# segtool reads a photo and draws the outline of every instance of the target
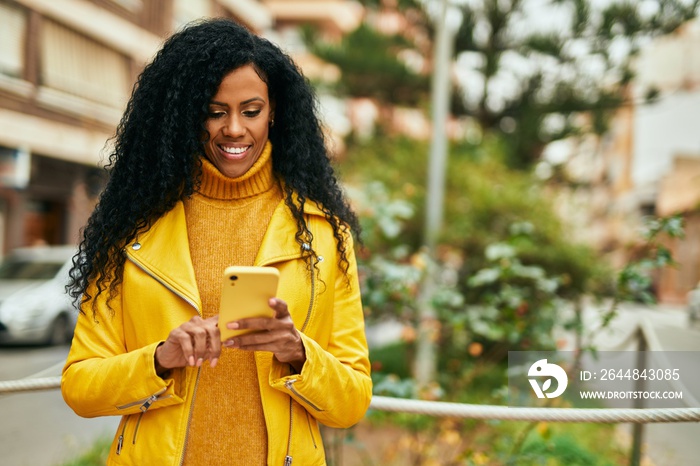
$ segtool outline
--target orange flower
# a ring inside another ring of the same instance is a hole
[[[483,351],[483,345],[480,343],[476,342],[472,342],[471,344],[470,342],[468,349],[468,353],[473,357],[477,357],[481,355]]]

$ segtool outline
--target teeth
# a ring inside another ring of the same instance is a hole
[[[226,152],[232,154],[240,154],[248,150],[248,147],[236,148],[238,147],[228,147],[220,146],[221,149]]]

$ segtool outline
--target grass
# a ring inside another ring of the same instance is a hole
[[[59,466],[104,466],[106,463],[112,439],[111,437],[103,437],[94,442],[92,446],[87,451],[76,458],[63,463]]]

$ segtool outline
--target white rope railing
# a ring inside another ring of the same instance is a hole
[[[528,421],[613,423],[651,423],[700,422],[700,408],[619,409],[544,408],[514,407],[487,405],[480,405],[394,398],[374,395],[369,409],[419,414],[444,417],[482,419]],[[0,382],[0,394],[6,394],[55,389],[60,388],[60,377],[45,377]]]
[[[527,421],[566,422],[621,423],[658,423],[681,422],[700,422],[700,408],[659,408],[655,409],[611,408],[596,409],[580,408],[540,408],[466,404],[420,400],[402,399],[379,396],[374,396],[370,405],[371,409],[446,417],[478,419],[489,419]]]
[[[18,380],[6,381],[0,381],[0,394],[8,394],[24,392],[48,390],[60,388],[61,377],[42,377],[40,378],[27,378]]]
[[[369,409],[446,417],[459,418],[528,421],[561,422],[624,423],[642,424],[651,423],[700,422],[700,406],[684,385],[673,386],[682,389],[685,397],[689,396],[693,403],[685,402],[694,407],[674,408],[604,408],[600,409],[586,408],[542,408],[468,404],[374,396]],[[63,363],[58,364],[24,379],[8,381],[0,381],[0,395],[25,392],[60,389],[61,377],[45,377],[49,373],[54,373]],[[642,318],[635,330],[622,339],[624,344],[629,343],[640,330],[650,350],[662,352],[662,348],[649,322]]]

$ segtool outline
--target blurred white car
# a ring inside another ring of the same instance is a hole
[[[35,343],[53,345],[65,344],[71,341],[77,317],[77,312],[65,290],[73,257],[76,251],[76,246],[44,246],[38,247],[15,249],[0,262],[0,343]]]

